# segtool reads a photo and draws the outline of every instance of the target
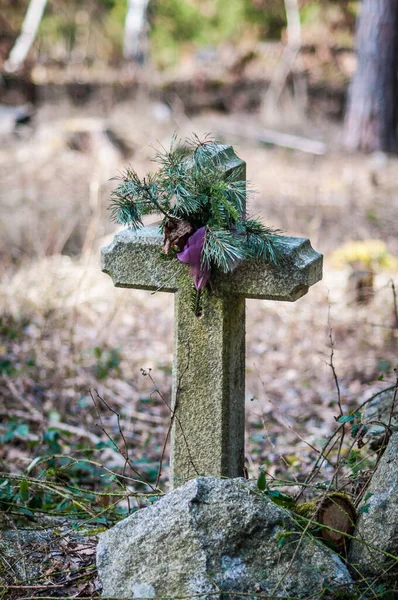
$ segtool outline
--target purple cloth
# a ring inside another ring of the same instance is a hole
[[[206,285],[210,277],[210,269],[202,265],[202,250],[204,245],[206,229],[205,227],[201,227],[189,237],[183,251],[177,254],[177,257],[181,262],[190,264],[190,272],[193,277],[195,288],[199,290]]]

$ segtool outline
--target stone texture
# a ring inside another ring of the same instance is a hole
[[[206,289],[202,294],[202,316],[197,318],[191,308],[192,281],[188,281],[185,285],[181,285],[175,296],[175,323],[173,365],[173,403],[177,416],[171,439],[173,454],[171,462],[171,480],[175,486],[200,475],[219,475],[228,477],[241,476],[244,468],[245,370],[245,299],[240,297],[229,295],[213,297]]]
[[[232,274],[213,273],[212,278],[214,294],[205,289],[202,293],[202,311],[200,317],[196,316],[191,308],[193,285],[187,266],[177,260],[164,257],[161,251],[163,240],[158,229],[145,227],[137,231],[126,230],[116,235],[112,244],[102,250],[102,270],[111,276],[116,286],[175,293],[175,322],[172,406],[176,415],[171,432],[171,474],[172,486],[180,485],[192,478],[201,475],[236,477],[243,475],[244,461],[245,340],[245,298],[256,298],[293,301],[305,294],[322,276],[322,257],[312,249],[307,239],[285,237],[285,263],[278,267],[259,261],[244,261]],[[226,175],[237,180],[245,179],[245,163],[235,155],[231,146],[220,145],[214,155],[215,162],[222,155]]]
[[[386,429],[383,424],[388,425],[391,417],[391,421],[390,426],[392,431],[398,431],[398,398],[393,407],[394,393],[394,388],[391,389],[384,391],[375,398],[365,407],[363,417],[364,424],[367,425],[368,429],[367,435],[370,437],[372,446],[377,447],[383,442]]]
[[[173,377],[173,406],[177,408],[177,417],[172,432],[172,451],[171,468],[173,485],[178,485],[198,475],[213,475],[234,477],[243,475],[244,454],[245,317],[245,297],[293,301],[307,292],[309,287],[322,278],[322,256],[313,250],[307,239],[285,237],[285,263],[280,267],[253,261],[244,262],[235,272],[227,275],[217,274],[213,278],[215,294],[203,290],[202,317],[196,317],[191,309],[190,302],[193,285],[187,267],[176,259],[170,260],[161,255],[162,237],[156,228],[143,228],[137,231],[126,230],[116,235],[112,244],[102,250],[102,270],[111,276],[116,286],[175,293],[175,323]]]
[[[215,296],[232,294],[250,298],[272,300],[294,301],[307,293],[310,286],[322,279],[322,255],[313,250],[308,239],[285,236],[284,241],[284,253],[285,261],[283,265],[277,266],[254,260],[244,261],[233,273],[227,274],[217,273],[212,276]],[[188,266],[182,264],[176,259],[169,259],[161,255],[163,239],[157,227],[144,227],[138,230],[127,229],[117,234],[110,245],[101,250],[102,271],[111,276],[115,286],[138,289],[157,290],[165,292],[176,292],[184,282],[192,280],[188,273]]]
[[[367,577],[372,576],[383,577],[383,569],[388,570],[388,576],[384,578],[388,582],[392,582],[391,576],[398,584],[398,432],[395,432],[391,437],[367,491],[371,494],[370,498],[364,499],[359,507],[359,516],[355,532],[357,540],[353,540],[350,547],[349,561],[358,573]],[[396,556],[396,560],[381,553],[383,552]],[[369,548],[363,542],[371,546]]]
[[[124,598],[189,596],[197,598],[218,600],[222,598],[222,592],[259,592],[272,597],[317,598],[327,586],[332,589],[351,584],[351,579],[346,567],[335,553],[322,544],[300,534],[295,526],[289,513],[275,504],[263,494],[254,489],[244,479],[226,480],[210,477],[194,479],[161,499],[150,507],[140,510],[100,536],[97,552],[97,564],[105,596]],[[290,532],[284,545],[278,543],[283,532]]]

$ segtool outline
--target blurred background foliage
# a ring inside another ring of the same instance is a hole
[[[194,51],[203,48],[211,48],[226,42],[241,45],[266,40],[281,40],[286,26],[286,14],[283,0],[151,0],[148,7],[150,54],[157,67],[163,69],[175,65],[185,51]],[[83,2],[75,1],[49,0],[39,31],[35,46],[38,59],[42,62],[53,60],[69,61],[83,59],[90,63],[95,60],[102,60],[111,64],[121,60],[126,11],[126,0],[87,0]],[[358,2],[351,0],[301,0],[300,5],[303,30],[307,32],[308,41],[316,41],[317,32],[322,33],[322,24],[326,24],[333,38],[333,43],[351,47]],[[19,32],[28,4],[27,0],[0,0],[0,30],[9,47]]]

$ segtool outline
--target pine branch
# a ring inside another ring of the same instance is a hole
[[[162,151],[158,151],[152,160],[160,165],[159,173],[163,176],[172,180],[176,177],[179,178],[184,169],[183,165],[184,161],[188,158],[192,151],[187,146],[187,145],[177,140],[176,134],[174,134],[171,143],[169,151],[162,147]]]
[[[206,232],[205,241],[202,252],[202,261],[209,269],[213,264],[225,273],[232,271],[236,267],[239,262],[245,258],[244,241],[244,237],[234,232],[221,229],[216,229],[206,226]]]
[[[217,168],[221,164],[222,160],[220,154],[218,145],[215,140],[208,136],[202,141],[194,133],[190,143],[194,147],[193,160],[198,169],[203,169],[208,168],[209,165],[213,165]]]
[[[191,213],[195,213],[199,211],[201,207],[201,197],[187,187],[190,184],[177,182],[174,187],[170,187],[170,192],[175,198],[175,204],[173,208],[173,213],[182,218],[188,217]]]
[[[228,181],[228,178],[225,184],[225,192],[229,200],[237,210],[240,217],[244,214],[246,208],[247,192],[247,186],[246,181],[242,180],[236,181]]]
[[[123,225],[131,226],[137,228],[142,226],[142,216],[159,212],[169,219],[174,220],[180,220],[171,212],[170,205],[170,201],[168,195],[164,193],[162,183],[157,176],[149,174],[141,181],[136,172],[128,168],[123,176],[119,178],[122,182],[111,194],[111,203],[109,207],[112,220]]]
[[[135,227],[143,226],[142,217],[147,214],[162,213],[163,219],[160,228],[164,231],[167,252],[174,247],[181,250],[174,238],[184,245],[183,234],[175,236],[176,231],[186,231],[186,225],[194,232],[206,226],[204,244],[199,259],[204,267],[211,270],[214,265],[225,273],[232,271],[242,260],[256,258],[279,265],[283,260],[283,241],[278,230],[266,227],[259,221],[246,218],[247,181],[243,180],[235,181],[236,171],[226,174],[226,165],[230,159],[230,155],[210,139],[200,140],[196,135],[186,143],[181,142],[174,136],[169,150],[163,149],[157,153],[153,160],[159,164],[157,175],[150,174],[141,180],[135,171],[128,169],[119,179],[120,183],[111,195],[110,213],[112,218],[119,223]],[[171,226],[170,221],[178,226]]]
[[[235,225],[242,217],[242,211],[233,204],[234,198],[230,194],[225,183],[222,181],[212,186],[210,191],[211,195],[211,204],[213,211],[215,224],[228,229]]]
[[[280,264],[283,260],[282,248],[283,244],[283,239],[280,235],[282,231],[264,226],[260,221],[247,219],[244,223],[244,229],[246,234],[248,254],[248,258],[260,258],[266,262],[270,262],[274,264]]]

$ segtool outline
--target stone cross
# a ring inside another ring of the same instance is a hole
[[[308,239],[284,237],[285,260],[280,267],[255,260],[245,261],[230,274],[212,273],[213,291],[206,289],[202,293],[202,313],[197,317],[191,306],[193,283],[187,267],[176,259],[166,259],[161,252],[163,238],[157,227],[145,227],[137,230],[127,229],[117,234],[110,245],[102,249],[102,270],[111,276],[114,286],[174,293],[175,303],[172,408],[175,413],[171,436],[171,484],[173,488],[199,475],[214,475],[228,477],[242,477],[244,470],[245,366],[245,298],[294,301],[307,293],[308,288],[322,278],[322,256],[313,250]],[[226,172],[237,180],[245,179],[245,163],[236,156],[230,146],[219,145]]]

